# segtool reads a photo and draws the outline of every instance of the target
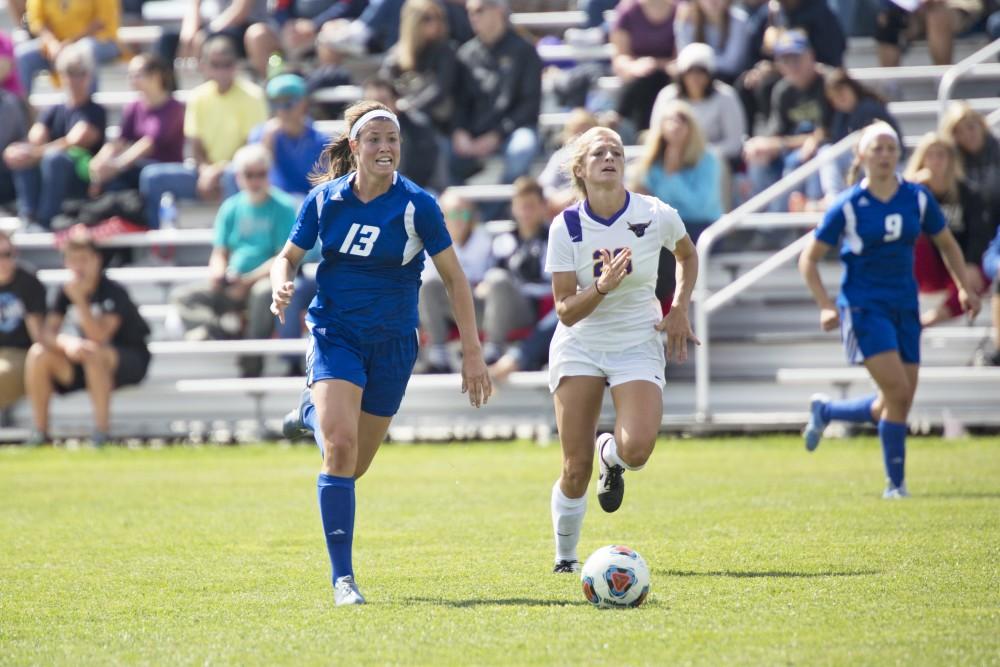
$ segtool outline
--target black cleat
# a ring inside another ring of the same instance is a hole
[[[306,406],[311,403],[311,392],[310,388],[306,387],[301,394],[298,407],[287,413],[283,419],[282,428],[282,433],[285,438],[289,440],[295,440],[308,438],[312,437],[313,433],[304,422],[304,413]]]
[[[553,569],[553,573],[578,573],[581,569],[581,563],[577,560],[560,560],[555,565]]]
[[[603,446],[607,440],[614,437],[610,434],[602,434],[596,439],[595,447],[599,464],[599,477],[597,483],[597,495],[599,503],[603,510],[608,513],[615,512],[622,504],[624,493],[624,485],[623,474],[626,470],[620,466],[607,464],[602,455]]]

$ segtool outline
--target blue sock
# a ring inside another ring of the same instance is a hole
[[[339,477],[320,473],[317,480],[318,498],[324,532],[332,569],[332,579],[335,583],[338,578],[347,575],[353,576],[352,559],[352,548],[355,513],[355,482],[353,478]]]
[[[905,440],[907,432],[907,425],[903,423],[890,422],[882,419],[878,424],[878,429],[883,450],[884,462],[887,476],[894,487],[900,486],[904,482],[905,466]]]
[[[311,402],[307,404],[302,412],[303,416],[303,422],[312,432],[316,443],[322,457],[324,453],[322,434],[318,426],[318,416],[314,405]]]
[[[822,408],[822,417],[827,421],[837,420],[858,423],[872,422],[871,409],[877,397],[875,394],[859,398],[830,401]]]

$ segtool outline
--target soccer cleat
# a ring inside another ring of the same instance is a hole
[[[110,443],[111,439],[108,433],[100,431],[94,431],[90,439],[91,445],[95,448],[99,449]]]
[[[809,420],[803,432],[806,450],[811,452],[815,450],[820,443],[825,429],[829,422],[822,417],[821,413],[822,409],[829,401],[829,397],[823,394],[818,393],[811,396],[810,409],[810,415]]]
[[[282,433],[285,438],[289,440],[296,440],[311,437],[313,433],[304,422],[304,414],[305,408],[311,401],[311,392],[310,388],[306,387],[300,396],[300,401],[298,407],[287,413],[283,419],[282,428]]]
[[[365,604],[365,599],[360,592],[352,575],[346,575],[337,579],[334,585],[335,606],[356,605]]]
[[[905,482],[898,486],[894,486],[889,482],[881,498],[888,500],[897,500],[911,497],[906,487]]]
[[[48,433],[35,429],[33,429],[26,440],[23,442],[24,447],[31,448],[38,447],[52,442],[51,438]]]
[[[623,467],[616,465],[610,465],[605,462],[603,455],[603,445],[614,436],[609,433],[599,435],[595,442],[595,447],[599,464],[599,476],[597,484],[597,496],[602,509],[608,513],[615,512],[621,505],[624,493]]]
[[[581,563],[577,560],[564,560],[557,561],[553,569],[553,573],[575,573],[581,571]]]

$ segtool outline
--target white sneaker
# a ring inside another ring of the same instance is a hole
[[[366,601],[360,592],[352,576],[346,575],[337,579],[334,585],[334,589],[335,605],[337,606],[365,604]]]
[[[899,487],[894,486],[889,482],[881,498],[889,500],[898,500],[908,498],[910,497],[904,481]]]

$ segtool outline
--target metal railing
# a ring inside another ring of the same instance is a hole
[[[943,116],[950,100],[952,90],[956,83],[982,62],[1000,53],[1000,38],[983,47],[959,62],[953,65],[944,73],[939,84],[937,98],[939,109],[939,118]]]

